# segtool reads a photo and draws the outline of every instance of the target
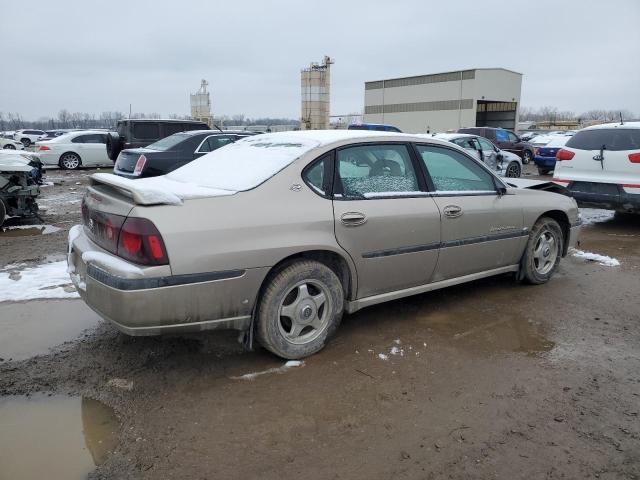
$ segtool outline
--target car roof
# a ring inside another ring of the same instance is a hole
[[[614,123],[608,123],[590,126],[583,129],[584,130],[609,129],[613,128],[617,128],[626,129],[624,128],[633,129],[640,129],[640,121],[632,121],[630,122],[626,122],[622,123],[618,122]]]
[[[176,133],[187,135],[209,134],[212,135],[237,134],[244,134],[249,135],[258,133],[253,131],[233,130],[224,130],[222,131],[211,129],[207,130],[190,130],[182,132],[178,132]]]
[[[205,124],[206,122],[194,120],[167,119],[122,119],[117,121],[118,123],[123,122],[153,122],[174,123],[197,124]]]
[[[461,138],[476,138],[479,136],[474,134],[458,133],[437,133],[433,135],[433,137],[438,139],[451,140]]]

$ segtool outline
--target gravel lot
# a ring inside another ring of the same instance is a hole
[[[231,332],[161,337],[125,337],[103,322],[79,300],[44,300],[0,305],[0,478],[128,478],[399,479],[538,479],[563,478],[640,479],[640,220],[585,210],[589,223],[584,227],[580,249],[617,258],[621,265],[614,268],[571,256],[563,259],[559,271],[548,284],[534,287],[515,284],[510,276],[497,277],[372,307],[346,317],[328,348],[294,368],[263,351],[244,352]],[[51,170],[40,203],[45,223],[62,229],[53,233],[0,233],[0,269],[19,262],[36,263],[64,257],[67,229],[80,220],[79,203],[90,171],[69,174]]]

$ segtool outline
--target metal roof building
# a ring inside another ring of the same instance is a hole
[[[408,133],[441,132],[471,126],[488,126],[515,129],[517,123],[521,92],[522,74],[502,68],[479,68],[475,69],[365,82],[365,100],[364,123],[380,123],[393,125]]]

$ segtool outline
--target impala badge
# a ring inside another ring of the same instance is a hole
[[[300,184],[293,184],[290,188],[290,190],[297,192],[301,191],[302,187]]]

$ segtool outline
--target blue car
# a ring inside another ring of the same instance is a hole
[[[558,150],[560,150],[571,137],[562,135],[564,136],[553,136],[549,141],[537,143],[536,138],[532,139],[531,143],[536,147],[534,151],[534,161],[538,169],[539,175],[544,175],[548,174],[555,169],[556,157]]]
[[[381,131],[402,133],[401,130],[394,126],[390,125],[381,124],[365,123],[360,124],[352,124],[348,126],[348,130],[360,130]]]

